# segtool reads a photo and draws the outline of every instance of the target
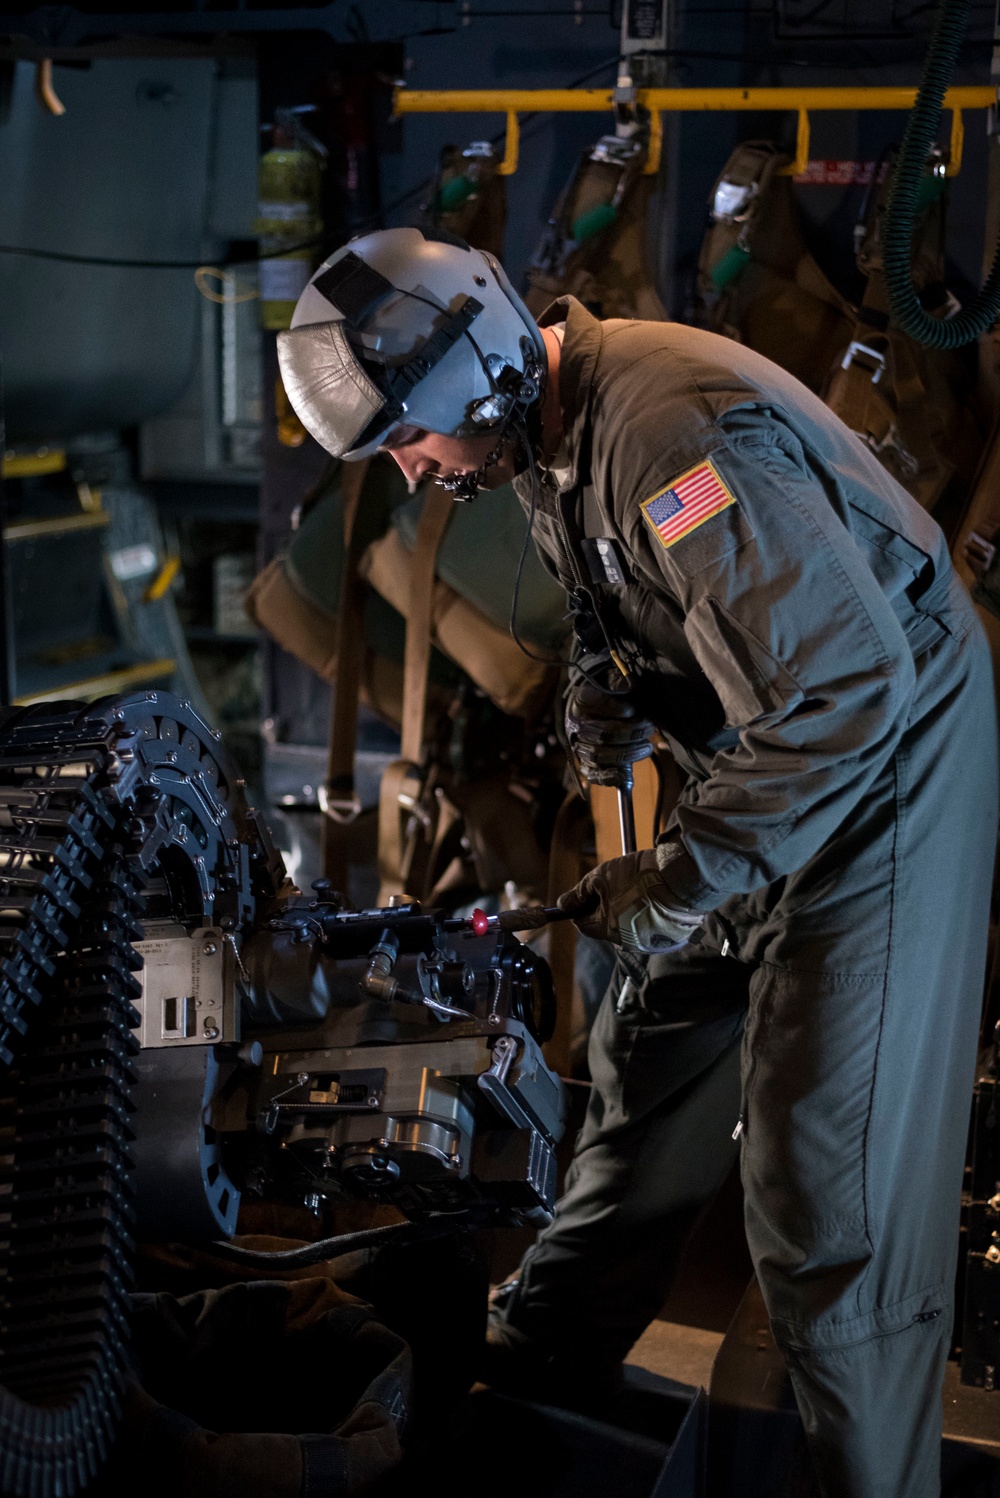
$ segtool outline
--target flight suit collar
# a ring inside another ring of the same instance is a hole
[[[560,367],[560,402],[569,463],[569,476],[562,491],[574,489],[588,477],[580,470],[587,467],[585,436],[589,415],[592,379],[603,341],[602,325],[574,296],[567,296],[558,299],[548,306],[537,320],[541,328],[565,322],[565,333],[562,344]]]

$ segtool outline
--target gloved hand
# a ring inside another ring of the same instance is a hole
[[[579,884],[559,897],[558,906],[573,915],[578,928],[583,934],[647,954],[663,953],[684,945],[704,920],[704,913],[679,906],[675,896],[663,880],[655,850],[648,849],[609,860],[588,873]]]
[[[567,696],[565,711],[565,729],[570,748],[577,758],[582,774],[593,785],[632,786],[632,764],[652,755],[652,724],[636,715],[635,707],[627,698],[602,692],[584,678],[572,687]]]

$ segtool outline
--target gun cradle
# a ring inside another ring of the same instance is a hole
[[[408,1215],[466,1208],[511,1222],[545,1223],[550,1216],[556,1188],[555,1144],[563,1131],[563,1087],[544,1061],[539,1040],[551,1018],[549,977],[543,961],[506,931],[477,936],[417,906],[353,913],[316,901],[295,900],[239,947],[219,929],[149,921],[140,952],[143,1122],[136,1145],[140,1226],[149,1236],[198,1238],[233,1232],[241,1193],[306,1204],[315,1210],[343,1198],[364,1198],[393,1205]],[[197,1148],[176,1148],[181,1138],[197,1139]]]

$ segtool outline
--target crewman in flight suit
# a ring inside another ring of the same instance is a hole
[[[582,639],[568,713],[600,774],[602,742],[614,748],[630,711],[657,724],[691,778],[658,846],[602,864],[562,898],[584,932],[619,944],[620,964],[591,1036],[593,1092],[564,1197],[530,1253],[496,1334],[515,1360],[565,1382],[610,1374],[659,1308],[687,1227],[740,1152],[748,1240],[775,1337],[787,1362],[821,1489],[828,1498],[930,1498],[939,1491],[940,1391],[950,1332],[962,1169],[978,1029],[998,806],[995,708],[987,649],[938,527],[887,474],[870,451],[801,384],[753,352],[702,331],[668,323],[598,322],[572,298],[553,304],[536,326],[492,257],[406,229],[373,233],[338,251],[316,275],[278,346],[286,389],[303,422],[329,451],[348,458],[387,448],[411,480],[434,478],[466,497],[516,474],[542,554],[569,592]]]

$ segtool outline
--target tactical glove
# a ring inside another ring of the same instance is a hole
[[[577,758],[583,776],[592,784],[632,787],[632,764],[652,755],[652,724],[636,715],[635,707],[626,698],[604,693],[585,679],[570,688],[565,707],[565,729],[570,748]]]
[[[647,849],[607,861],[586,875],[577,886],[559,897],[559,907],[573,915],[578,929],[585,935],[609,941],[635,951],[650,954],[667,952],[685,944],[702,923],[705,913],[683,908],[663,880],[655,850]]]

